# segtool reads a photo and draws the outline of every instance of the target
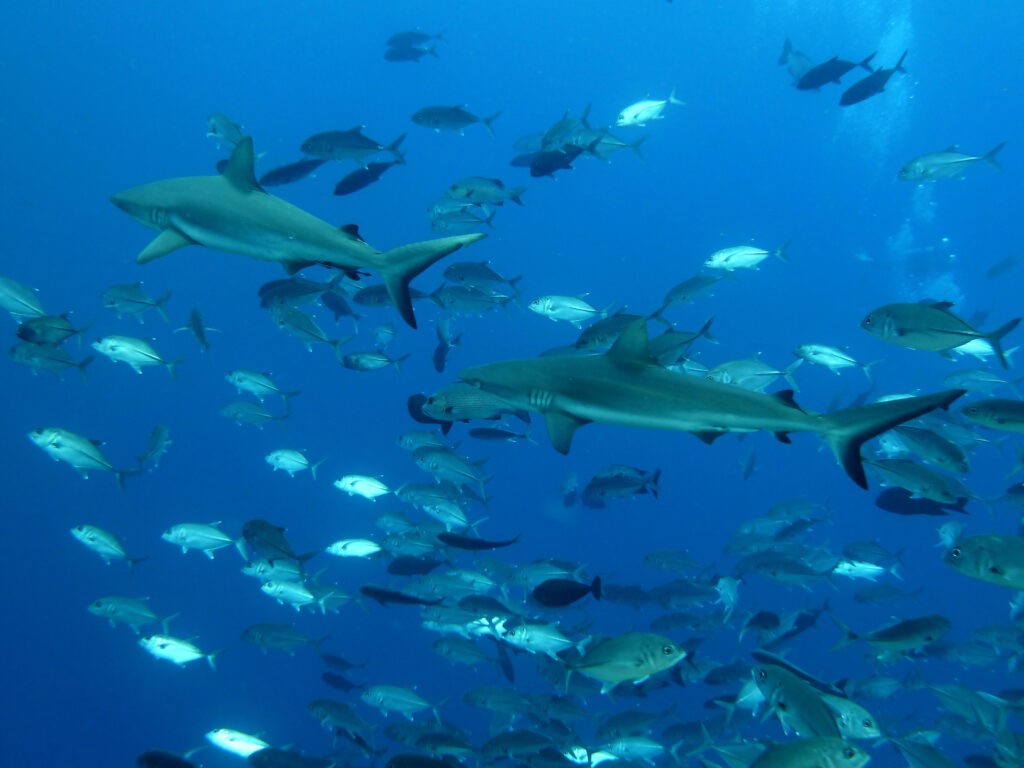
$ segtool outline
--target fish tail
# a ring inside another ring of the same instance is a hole
[[[165,322],[170,322],[164,306],[165,303],[171,298],[172,292],[168,291],[161,297],[155,300],[154,305],[163,318]]]
[[[872,59],[877,55],[877,51],[871,54],[857,65],[865,69],[869,72],[874,72],[869,65]]]
[[[238,551],[244,562],[249,563],[249,558],[246,549],[245,544],[245,540],[244,536],[234,541],[235,548]]]
[[[685,102],[681,100],[676,97],[676,90],[677,89],[673,88],[670,94],[668,101],[671,104],[685,106]]]
[[[822,423],[822,432],[839,462],[853,481],[863,488],[868,487],[862,463],[860,448],[864,442],[896,426],[940,407],[945,409],[955,400],[967,392],[961,389],[939,392],[933,394],[853,407],[820,416]]]
[[[493,137],[495,135],[493,127],[493,122],[503,113],[499,110],[489,117],[482,120],[482,121],[489,132]]]
[[[994,167],[999,170],[1004,170],[1000,164],[996,159],[997,154],[1004,148],[1007,142],[1004,141],[985,154],[982,159]]]
[[[660,488],[658,484],[662,473],[662,469],[658,468],[653,473],[649,480],[647,481],[646,486],[655,499],[659,499]]]
[[[138,564],[143,562],[148,559],[148,556],[141,556],[143,557],[131,558],[127,559],[129,567],[129,573],[134,575],[135,566]]]
[[[298,395],[302,394],[302,391],[296,390],[297,391],[282,392],[280,393],[284,401],[286,407],[286,411],[290,413],[291,407],[291,398]]]
[[[602,596],[602,581],[600,576],[595,576],[591,584],[591,592],[596,600],[601,600]]]
[[[406,137],[407,133],[403,133],[389,145],[384,149],[393,155],[397,164],[407,164],[404,153],[399,150],[400,145]]]
[[[793,374],[798,367],[803,363],[803,358],[798,358],[786,368],[783,370],[782,375],[784,379],[792,390],[799,393],[799,387],[793,377]]]
[[[390,297],[405,322],[413,328],[417,327],[408,285],[411,280],[438,260],[461,248],[471,244],[487,235],[477,233],[419,242],[397,247],[380,255],[378,268],[383,278]]]
[[[786,251],[791,244],[791,240],[787,240],[784,244],[771,253],[786,263],[792,263]]]
[[[782,52],[778,61],[777,62],[778,65],[785,65],[787,62],[789,57],[792,52],[792,44],[790,39],[786,38]]]
[[[649,136],[645,135],[631,143],[627,144],[628,148],[642,161],[646,160],[639,148],[646,140]]]
[[[839,630],[842,632],[843,636],[837,644],[833,646],[832,650],[837,650],[856,642],[860,637],[833,615],[833,621]]]
[[[178,381],[177,366],[186,360],[186,358],[181,358],[165,363],[165,365],[171,374],[173,379],[176,381]]]
[[[656,320],[660,322],[670,329],[673,327],[673,324],[664,318],[663,315],[664,311],[668,308],[668,304],[664,304],[645,318],[648,320]]]
[[[315,481],[317,478],[317,471],[318,467],[322,465],[326,460],[327,456],[309,467],[310,468],[312,477]]]
[[[216,658],[226,650],[222,648],[215,651],[205,656],[209,665],[212,670],[216,671]]]
[[[176,613],[166,617],[160,621],[162,631],[165,635],[169,634],[169,626],[171,621],[176,618],[180,615],[180,613]]]
[[[95,355],[91,355],[86,358],[76,365],[84,382],[88,383],[88,378],[86,368],[92,363],[95,358]]]
[[[1007,358],[1007,353],[1004,353],[1001,343],[1003,337],[1013,330],[1020,322],[1022,318],[1014,318],[999,328],[984,336],[992,347],[1003,368],[1008,370],[1009,366]]]
[[[906,74],[907,70],[902,66],[905,59],[909,52],[909,50],[905,50],[898,62],[894,68],[894,70]]]
[[[336,357],[340,362],[342,358],[341,347],[354,339],[356,337],[352,335],[333,340],[328,340],[328,343],[334,350]]]
[[[402,372],[401,363],[409,357],[411,353],[407,353],[400,357],[393,360],[392,362],[396,370],[400,373]]]

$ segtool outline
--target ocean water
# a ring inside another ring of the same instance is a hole
[[[160,541],[160,533],[175,523],[220,521],[233,536],[253,517],[284,525],[297,552],[319,549],[342,537],[376,536],[375,515],[402,505],[345,496],[330,482],[347,473],[378,475],[390,485],[428,481],[395,440],[411,428],[405,398],[456,381],[459,369],[573,343],[577,331],[518,308],[454,320],[464,339],[442,375],[430,363],[439,308],[418,302],[419,331],[404,326],[394,310],[372,310],[346,351],[372,348],[372,328],[390,321],[399,332],[388,352],[411,355],[402,370],[345,371],[326,347],[308,351],[277,329],[255,295],[260,284],[284,276],[277,266],[195,247],[141,267],[134,258],[154,235],[108,203],[109,195],[140,183],[210,173],[226,151],[204,136],[207,115],[223,111],[253,136],[261,170],[298,159],[300,142],[315,132],[359,126],[386,144],[405,131],[408,162],[362,192],[336,199],[331,186],[356,165],[328,163],[314,177],[272,192],[332,223],[357,223],[367,241],[382,249],[433,237],[425,208],[455,180],[477,174],[527,186],[522,206],[504,205],[487,239],[426,271],[412,285],[433,291],[451,260],[485,260],[504,275],[522,275],[523,297],[587,294],[588,302],[646,313],[718,248],[749,243],[772,249],[790,239],[790,265],[773,258],[719,286],[714,296],[666,313],[681,328],[696,329],[711,315],[719,345],[697,344],[696,358],[708,365],[756,354],[782,368],[802,342],[844,345],[860,361],[876,360],[877,393],[935,392],[962,362],[884,344],[858,328],[862,318],[879,304],[926,299],[953,300],[962,316],[988,310],[987,330],[1021,314],[1021,271],[986,279],[988,268],[1019,250],[1021,62],[1014,54],[1024,31],[1024,10],[1006,1],[968,12],[951,2],[563,2],[199,3],[12,3],[3,10],[0,134],[4,155],[2,274],[36,288],[46,310],[88,325],[86,343],[111,332],[148,338],[169,359],[184,357],[177,381],[158,367],[139,374],[103,359],[62,380],[2,362],[3,559],[5,576],[1,761],[5,765],[120,766],[150,747],[186,752],[211,728],[233,728],[318,755],[331,751],[331,737],[304,710],[317,697],[351,701],[375,727],[379,760],[408,749],[386,739],[381,714],[320,682],[321,662],[311,649],[265,655],[238,638],[250,623],[293,623],[308,636],[330,635],[323,649],[367,665],[352,676],[363,683],[412,686],[481,744],[490,718],[461,701],[471,685],[509,685],[492,666],[452,667],[434,654],[415,607],[348,604],[338,614],[296,613],[263,595],[230,548],[211,560]],[[966,641],[977,627],[1007,623],[1010,592],[951,572],[935,547],[938,518],[890,516],[848,479],[818,439],[804,434],[783,446],[766,433],[702,444],[688,435],[591,425],[579,432],[569,457],[554,452],[535,413],[532,445],[474,442],[458,424],[451,435],[493,474],[481,536],[522,540],[494,556],[516,565],[547,557],[577,561],[609,583],[654,587],[672,577],[641,562],[652,549],[685,549],[711,573],[728,574],[736,561],[721,551],[741,523],[797,496],[829,504],[833,519],[811,538],[838,551],[849,541],[873,539],[904,554],[905,589],[922,589],[917,603],[866,608],[853,602],[850,581],[786,589],[753,577],[741,587],[737,617],[761,608],[782,612],[829,603],[830,613],[860,631],[909,615],[943,612],[953,622],[949,640]],[[614,130],[630,142],[646,134],[642,161],[626,150],[606,164],[585,156],[551,180],[509,166],[513,142],[591,104],[594,125],[612,123],[622,107],[644,98],[665,98],[673,89],[684,102],[645,127]],[[25,439],[36,426],[59,426],[99,440],[115,466],[131,466],[157,423],[169,426],[173,444],[157,470],[129,479],[123,494],[104,472],[83,480]],[[181,669],[147,656],[127,627],[110,628],[85,607],[103,595],[148,596],[157,615],[177,614],[171,633],[223,654],[214,673],[201,660]],[[837,55],[891,67],[907,49],[906,68],[883,93],[853,107],[838,107],[842,85],[801,93],[777,59],[787,37],[815,63]],[[271,372],[282,388],[302,390],[284,427],[240,428],[216,412],[237,396],[223,376],[237,367]],[[616,462],[663,472],[660,497],[613,501],[606,510],[562,506],[561,481]],[[826,614],[786,656],[823,679],[862,678],[877,670],[862,644],[831,652],[840,635]],[[1002,174],[980,162],[961,179],[916,186],[895,177],[907,159],[954,144],[980,155],[1005,140]],[[992,692],[1022,685],[1019,672],[926,660],[894,662],[883,671]],[[838,375],[804,364],[797,373],[800,404],[818,411],[862,393],[866,382],[855,368]],[[561,619],[598,636],[643,630],[661,611],[590,601]],[[142,325],[104,310],[99,296],[108,285],[141,281],[152,296],[171,291],[169,325],[150,312]],[[976,449],[967,483],[982,498],[1002,495],[1019,438]],[[731,691],[697,684],[654,691],[644,707],[674,710],[659,726],[711,717],[707,699]],[[931,727],[941,710],[927,691],[908,691],[872,707],[900,731]],[[436,134],[409,121],[414,110],[462,103],[479,116],[501,111],[492,138],[482,126]],[[67,533],[79,524],[95,524],[121,536],[130,555],[148,557],[131,576],[123,563],[105,564]],[[320,555],[312,563],[350,594],[367,582],[401,586],[380,561],[351,562]],[[416,64],[384,61],[384,42],[392,33],[415,28],[445,34],[437,55]],[[966,532],[1016,533],[1019,511],[970,503]],[[324,463],[317,479],[271,471],[262,457],[277,448],[295,448]],[[749,658],[735,621],[700,644],[699,656],[724,663]],[[204,354],[188,333],[173,333],[195,306],[217,330]],[[526,693],[556,693],[519,654],[515,687]],[[592,694],[586,705],[604,715],[636,701]],[[948,737],[940,744],[953,757],[992,748]],[[352,331],[321,307],[315,314],[332,338]],[[196,757],[209,766],[239,764],[239,757],[209,749]],[[785,738],[771,721],[746,727],[748,737]],[[902,764],[890,746],[879,746],[877,765]],[[744,482],[741,465],[753,448],[757,469]]]

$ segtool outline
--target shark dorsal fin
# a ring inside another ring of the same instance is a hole
[[[365,243],[365,241],[359,233],[358,225],[354,224],[345,224],[338,229],[344,233],[357,241]]]
[[[609,350],[607,355],[614,363],[624,365],[652,365],[657,363],[650,354],[648,346],[648,334],[645,319],[641,318],[629,324]]]
[[[254,173],[254,157],[253,142],[251,137],[245,137],[236,146],[222,174],[237,190],[242,192],[261,191]]]

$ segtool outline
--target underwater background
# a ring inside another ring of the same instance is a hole
[[[426,271],[412,285],[432,292],[451,260],[486,260],[505,276],[521,275],[522,297],[583,294],[596,307],[653,313],[670,287],[697,272],[708,254],[730,245],[789,246],[790,265],[771,258],[696,302],[665,313],[681,328],[697,329],[713,314],[716,345],[698,344],[694,356],[706,365],[756,355],[783,369],[800,343],[846,346],[857,361],[885,360],[873,369],[878,394],[937,391],[956,364],[937,355],[885,345],[858,325],[879,304],[926,299],[952,301],[962,317],[987,310],[986,330],[1022,313],[1021,270],[988,279],[986,271],[1021,249],[1019,163],[1024,8],[1018,3],[827,2],[383,2],[205,3],[183,2],[10,3],[0,13],[0,136],[5,168],[0,273],[36,289],[47,311],[90,326],[78,358],[99,335],[118,333],[146,338],[169,360],[185,356],[176,380],[158,367],[139,374],[103,359],[60,379],[3,362],[0,425],[4,521],[0,547],[5,576],[0,761],[7,765],[127,766],[146,748],[187,752],[212,728],[229,727],[317,755],[331,752],[331,737],[305,710],[315,697],[350,701],[373,726],[395,721],[320,682],[323,665],[311,648],[265,655],[238,636],[256,622],[292,623],[307,636],[330,635],[322,649],[365,664],[358,681],[412,687],[482,743],[490,718],[460,698],[471,685],[509,685],[493,666],[453,667],[435,655],[413,607],[349,603],[337,614],[297,613],[262,594],[229,547],[211,560],[162,542],[159,534],[177,522],[217,522],[234,537],[252,517],[283,525],[297,552],[311,551],[343,537],[375,537],[374,516],[402,505],[344,495],[330,481],[349,473],[381,476],[389,486],[429,481],[395,442],[413,423],[405,399],[456,381],[459,369],[573,343],[577,330],[515,307],[453,321],[463,338],[442,375],[430,365],[440,307],[417,301],[418,331],[405,326],[393,309],[368,309],[350,349],[371,349],[375,325],[395,324],[391,355],[411,354],[401,368],[359,373],[342,368],[328,348],[307,349],[278,330],[256,297],[260,284],[285,276],[276,265],[195,247],[141,267],[134,260],[153,235],[109,204],[112,193],[156,179],[211,174],[226,151],[204,135],[207,115],[223,111],[253,136],[262,171],[300,158],[299,146],[311,133],[360,125],[385,145],[405,131],[407,163],[353,196],[332,197],[332,185],[356,165],[328,163],[310,178],[272,192],[332,223],[357,223],[365,240],[382,249],[433,237],[426,208],[457,179],[476,174],[527,187],[522,206],[503,205],[487,238]],[[713,573],[727,574],[735,561],[721,552],[741,523],[797,496],[827,504],[832,518],[813,537],[837,550],[850,541],[874,539],[903,555],[903,589],[922,589],[916,603],[865,607],[850,599],[858,585],[842,579],[787,589],[754,577],[741,586],[737,612],[798,610],[828,602],[830,613],[857,630],[877,627],[896,617],[941,612],[952,620],[951,640],[964,641],[979,626],[1008,622],[1008,590],[964,578],[942,564],[935,529],[945,518],[892,516],[850,482],[818,439],[804,433],[785,446],[764,432],[705,445],[687,435],[592,425],[577,435],[570,456],[556,454],[534,414],[533,443],[478,443],[456,424],[451,436],[492,474],[480,536],[521,541],[493,556],[517,565],[548,557],[578,562],[608,583],[654,586],[671,578],[642,562],[655,549],[684,549]],[[621,109],[643,98],[664,99],[674,89],[681,101],[645,127],[611,129],[629,142],[646,133],[642,160],[625,150],[606,163],[584,156],[552,180],[509,166],[514,142],[590,105],[592,125],[612,124]],[[105,472],[81,479],[37,450],[25,436],[39,426],[59,426],[98,440],[115,466],[131,466],[157,423],[169,426],[173,445],[155,470],[128,479],[123,494]],[[182,669],[147,656],[128,627],[111,628],[85,608],[101,595],[147,596],[159,617],[177,613],[171,633],[223,653],[214,672],[200,660]],[[881,94],[848,108],[837,105],[841,86],[798,92],[778,55],[787,37],[815,63],[834,56],[891,67],[907,49],[905,65]],[[217,413],[237,395],[223,377],[237,367],[271,372],[282,388],[302,391],[283,426],[240,427]],[[608,463],[662,470],[659,498],[614,499],[605,510],[563,505],[561,485],[572,472],[585,480]],[[825,680],[867,677],[876,669],[861,645],[830,651],[840,635],[828,617],[795,641],[786,658]],[[955,144],[978,156],[1005,140],[1001,172],[978,162],[962,179],[915,185],[896,176],[908,159]],[[991,691],[1022,686],[1019,671],[928,660],[894,662],[885,672]],[[865,390],[863,374],[802,365],[798,403],[817,411]],[[104,310],[99,297],[109,285],[139,282],[152,297],[171,291],[169,324],[150,312],[143,326]],[[1002,496],[1019,437],[976,449],[966,483],[981,498]],[[657,613],[604,600],[570,615],[595,635],[644,630]],[[310,567],[353,594],[365,583],[400,585],[378,562],[317,556]],[[459,105],[496,119],[493,137],[481,126],[437,134],[409,120],[424,105]],[[686,721],[712,715],[704,702],[721,692],[699,683],[653,691],[649,706]],[[132,556],[148,556],[131,574],[121,561],[106,566],[67,533],[84,522],[115,532]],[[387,37],[414,28],[443,35],[436,53],[416,63],[384,60]],[[1010,505],[970,503],[966,532],[1015,533],[1020,511]],[[939,706],[925,691],[908,691],[874,706],[892,718],[928,724]],[[325,461],[317,477],[272,472],[263,456],[286,446]],[[746,656],[734,623],[706,638],[699,655],[725,664]],[[217,330],[204,354],[189,333],[174,333],[195,306]],[[516,689],[530,693],[558,693],[518,654]],[[351,320],[314,312],[331,339],[352,333]],[[239,757],[209,749],[196,756],[207,766],[239,764]],[[878,765],[901,764],[890,746],[874,751]],[[943,744],[957,758],[973,746],[953,739]],[[750,733],[783,738],[771,721]],[[757,466],[745,481],[742,467],[753,448]],[[596,713],[615,706],[592,693]],[[380,731],[374,745],[400,752]]]

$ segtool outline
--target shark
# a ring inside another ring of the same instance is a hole
[[[112,195],[111,202],[141,224],[160,233],[136,257],[139,264],[148,263],[187,246],[195,245],[281,264],[290,275],[313,264],[345,271],[356,278],[366,269],[380,274],[394,303],[405,322],[416,328],[409,288],[410,280],[440,259],[485,237],[483,233],[447,237],[404,245],[383,252],[369,245],[360,235],[356,224],[337,227],[261,189],[254,174],[254,151],[251,137],[245,137],[238,143],[220,175],[171,178],[140,185]]]
[[[586,357],[543,357],[503,361],[462,369],[459,379],[507,402],[511,406],[544,415],[549,440],[557,451],[567,455],[576,429],[593,422],[620,426],[689,432],[709,444],[725,433],[771,431],[781,442],[790,443],[789,433],[806,432],[822,435],[851,479],[862,488],[868,487],[860,452],[861,444],[889,429],[938,408],[946,408],[967,391],[961,389],[847,408],[822,415],[802,408],[795,402],[791,389],[768,395],[701,378],[675,373],[660,366],[649,351],[646,320],[642,318],[631,323],[605,355]]]

